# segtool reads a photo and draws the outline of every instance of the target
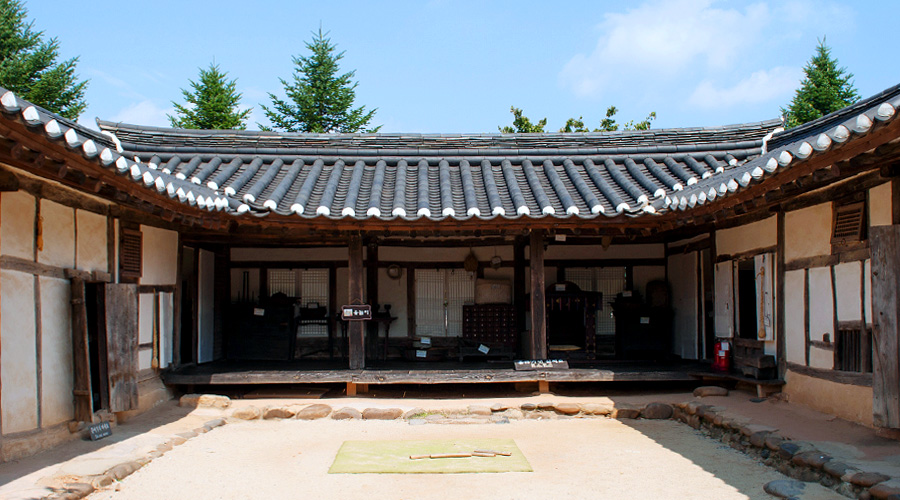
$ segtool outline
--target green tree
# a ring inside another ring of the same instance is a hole
[[[511,126],[498,127],[501,133],[543,133],[547,122],[546,117],[536,123],[532,123],[530,119],[524,116],[522,110],[513,106],[509,109],[514,116],[513,125]]]
[[[87,81],[79,81],[75,72],[78,57],[59,62],[59,43],[55,37],[45,41],[43,31],[35,31],[33,23],[26,20],[27,10],[21,0],[0,0],[0,85],[14,92],[19,96],[50,111],[71,119],[76,119],[85,108],[84,93],[87,85]]]
[[[819,40],[815,55],[809,61],[804,68],[805,77],[791,102],[787,107],[781,109],[787,127],[791,128],[816,119],[843,108],[859,100],[859,96],[852,82],[853,74],[848,72],[845,67],[839,67],[837,59],[831,57],[831,49],[826,44],[824,38]]]
[[[380,126],[367,129],[377,109],[368,110],[363,106],[353,108],[357,83],[352,80],[356,71],[339,74],[339,62],[345,52],[336,52],[336,47],[320,28],[306,45],[311,54],[293,58],[294,67],[293,82],[280,79],[288,100],[281,99],[269,92],[273,107],[261,106],[273,127],[259,126],[264,130],[277,129],[292,132],[330,133],[334,132],[349,133],[362,131],[377,132]]]
[[[168,115],[171,125],[176,128],[193,129],[235,129],[242,130],[246,128],[245,122],[253,109],[239,110],[239,103],[242,95],[236,91],[236,80],[227,80],[227,72],[221,72],[217,64],[211,63],[208,69],[199,68],[199,81],[189,80],[192,91],[181,89],[186,105],[177,104],[173,102],[177,116]]]
[[[547,122],[546,117],[534,124],[524,115],[522,110],[515,107],[510,107],[514,117],[513,126],[498,127],[502,133],[543,133]],[[593,129],[593,132],[606,132],[620,130],[614,118],[618,111],[615,106],[611,106],[607,109],[605,118],[601,122],[600,127]],[[567,133],[577,133],[592,132],[590,128],[585,125],[583,117],[579,116],[579,119],[569,118],[558,132]],[[656,113],[652,112],[644,120],[639,122],[629,121],[624,124],[622,130],[650,130],[652,120],[656,119]]]

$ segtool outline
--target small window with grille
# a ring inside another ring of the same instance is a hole
[[[868,328],[850,327],[840,327],[837,332],[835,340],[835,370],[853,372],[872,373],[872,330]]]
[[[857,247],[866,240],[866,228],[865,205],[864,200],[859,202],[843,203],[835,202],[833,212],[833,228],[831,241],[833,248],[838,251],[851,248]]]
[[[142,234],[139,229],[123,228],[120,233],[120,250],[119,271],[120,277],[130,280],[136,280],[140,278],[142,274]]]

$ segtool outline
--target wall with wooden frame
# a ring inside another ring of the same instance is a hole
[[[109,268],[107,216],[40,198],[25,191],[0,193],[0,333],[0,433],[0,460],[8,460],[31,453],[66,437],[65,423],[73,419],[73,371],[70,276],[74,273],[108,275]]]
[[[842,354],[836,338],[842,331],[855,330],[862,332],[860,363],[870,363],[871,349],[864,333],[872,328],[872,276],[868,245],[864,243],[850,250],[831,245],[834,202],[828,202],[785,213],[785,267],[784,280],[786,385],[783,390],[794,401],[867,425],[872,425],[872,374],[864,369],[857,371],[842,371],[838,359]],[[858,199],[864,200],[868,227],[891,225],[893,209],[891,183],[886,182],[854,195]]]

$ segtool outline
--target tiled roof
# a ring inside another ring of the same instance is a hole
[[[674,194],[704,178],[720,176],[760,153],[764,137],[780,124],[779,120],[727,127],[655,130],[636,132],[573,134],[516,134],[427,135],[417,134],[280,134],[240,131],[198,131],[165,129],[99,122],[102,129],[116,135],[126,152],[146,160],[150,166],[240,200],[239,212],[264,211],[310,217],[443,218],[549,216],[564,218],[647,213],[650,200]]]
[[[444,219],[546,217],[563,219],[650,215],[692,208],[741,190],[775,173],[870,132],[882,123],[893,120],[900,101],[900,90],[896,87],[815,122],[778,134],[779,120],[723,127],[580,134],[287,134],[245,131],[199,131],[146,127],[100,122],[101,134],[42,110],[1,89],[0,110],[5,118],[24,122],[31,130],[129,178],[137,184],[190,205],[235,215],[272,213],[308,218],[408,220],[421,218]]]

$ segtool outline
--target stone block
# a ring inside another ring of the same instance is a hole
[[[567,403],[556,403],[554,406],[554,410],[558,413],[565,415],[573,415],[578,414],[581,410],[580,406],[575,403]]]
[[[479,405],[468,405],[467,412],[469,415],[488,416],[492,415],[492,411],[490,407]]]
[[[785,498],[787,499],[798,498],[802,496],[805,490],[806,484],[800,481],[792,480],[774,480],[764,485],[763,489],[767,493],[778,498]]]
[[[641,409],[635,408],[616,408],[613,413],[611,417],[618,419],[635,419],[639,418],[641,413]]]
[[[362,413],[358,410],[354,408],[346,407],[335,411],[332,413],[331,418],[335,420],[343,420],[362,419]]]
[[[889,480],[891,478],[883,474],[871,472],[858,472],[851,475],[847,478],[849,483],[865,488],[869,488],[875,485]]]
[[[611,404],[593,403],[586,403],[581,406],[582,411],[586,414],[600,416],[610,415],[613,411],[615,407]]]
[[[844,463],[837,460],[833,460],[826,462],[823,466],[823,470],[828,474],[832,476],[837,478],[841,478],[849,472],[855,471],[855,469]]]
[[[231,405],[231,400],[227,396],[206,394],[186,394],[179,399],[179,406],[184,407],[201,407],[225,409]]]
[[[368,420],[392,420],[400,418],[404,412],[399,408],[368,408],[362,411],[362,418]]]
[[[287,419],[291,418],[295,415],[295,411],[293,409],[285,407],[267,407],[263,412],[263,419]]]
[[[641,412],[641,417],[647,419],[668,419],[672,417],[673,413],[673,409],[671,405],[664,403],[655,402],[647,405]]]
[[[329,405],[321,404],[313,404],[299,410],[295,415],[296,419],[307,420],[312,420],[324,418],[330,415],[333,409]]]
[[[728,390],[722,387],[714,386],[702,386],[697,388],[693,392],[693,396],[698,397],[723,396],[728,396]]]
[[[253,406],[246,406],[248,407],[237,408],[232,412],[231,416],[238,419],[245,420],[255,420],[260,418],[262,414],[262,410],[260,408]]]
[[[900,479],[892,479],[874,485],[869,489],[869,493],[875,498],[879,500],[887,500],[894,496],[900,496]]]

